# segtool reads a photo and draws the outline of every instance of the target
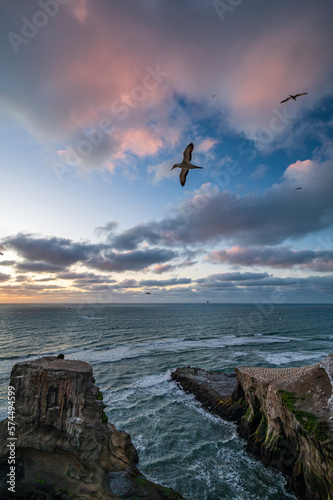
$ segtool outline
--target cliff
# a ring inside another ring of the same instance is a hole
[[[145,479],[136,466],[138,457],[129,434],[115,429],[114,425],[108,423],[104,410],[102,394],[94,384],[92,368],[89,364],[79,361],[66,360],[53,357],[46,357],[17,364],[12,369],[9,394],[10,405],[8,418],[0,423],[0,498],[31,499],[47,500],[56,499],[104,500],[124,498],[157,500],[172,499],[183,498],[171,489],[160,486]],[[13,482],[15,493],[10,488]]]
[[[220,373],[188,368],[178,369],[172,374],[172,379],[176,381],[187,391],[194,393],[196,397],[204,406],[222,417],[237,422],[239,435],[247,439],[247,450],[261,459],[266,465],[274,467],[288,475],[288,484],[299,498],[309,500],[332,500],[333,496],[333,392],[332,388],[333,372],[333,354],[329,354],[321,363],[305,367],[285,369],[274,369],[255,367],[235,367],[236,376],[232,390],[224,382],[233,378]]]

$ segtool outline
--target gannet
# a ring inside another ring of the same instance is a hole
[[[172,170],[177,167],[181,169],[180,176],[180,182],[182,186],[184,186],[186,181],[186,177],[189,171],[189,169],[203,169],[203,167],[199,167],[194,165],[191,163],[192,153],[194,146],[193,142],[191,142],[185,149],[183,153],[183,162],[174,164],[171,170]]]
[[[296,102],[296,98],[300,96],[306,95],[309,93],[305,92],[307,93],[302,93],[294,95],[288,95],[290,96],[279,103],[283,103],[289,101],[291,99],[295,100]]]

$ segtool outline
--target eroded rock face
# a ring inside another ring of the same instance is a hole
[[[311,500],[333,499],[333,417],[331,401],[332,393],[332,365],[333,355],[329,355],[323,362],[305,367],[285,369],[251,368],[235,368],[238,384],[238,392],[243,391],[245,400],[248,404],[248,410],[241,423],[240,434],[248,439],[248,450],[263,458],[265,463],[273,466],[290,476],[289,484],[299,497]]]
[[[122,431],[117,431],[113,425],[107,422],[107,418],[103,411],[102,395],[94,384],[92,367],[85,362],[46,357],[28,362],[18,363],[13,368],[9,385],[15,387],[16,457],[16,486],[15,497],[8,492],[7,478],[8,470],[8,419],[0,423],[0,498],[35,499],[98,499],[102,500],[123,498],[170,499],[183,498],[172,490],[146,480],[136,466],[138,459],[137,453],[131,441],[130,435]]]
[[[237,423],[239,435],[247,439],[247,450],[262,459],[266,465],[275,467],[289,476],[289,485],[299,498],[310,500],[333,500],[333,392],[332,388],[333,372],[333,354],[329,354],[321,363],[305,367],[286,369],[275,369],[255,367],[241,367],[235,368],[237,380],[236,387],[230,389],[230,376],[216,372],[206,372],[197,368],[180,368],[171,375],[185,390],[193,393],[203,406],[224,418]]]

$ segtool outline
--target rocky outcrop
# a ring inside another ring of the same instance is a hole
[[[287,474],[289,478],[288,483],[299,498],[309,500],[333,500],[333,393],[332,389],[333,369],[333,353],[319,363],[307,367],[284,369],[274,369],[255,367],[241,367],[235,368],[237,383],[233,391],[228,393],[228,388],[223,386],[226,376],[217,372],[207,372],[197,369],[178,369],[172,374],[172,378],[181,384],[184,389],[193,392],[205,407],[225,418],[236,421],[239,434],[247,440],[247,450],[261,458],[266,465],[272,466]]]
[[[102,394],[95,385],[91,366],[87,363],[50,357],[45,357],[28,362],[18,363],[12,369],[10,384],[14,413],[9,412],[9,418],[0,423],[0,498],[31,499],[47,500],[56,499],[104,500],[124,498],[157,500],[170,499],[181,499],[182,497],[171,489],[160,486],[145,479],[136,466],[138,457],[129,434],[115,429],[114,425],[108,423],[104,410]],[[10,479],[15,477],[15,494],[10,488]],[[14,467],[14,474],[10,475],[11,471],[10,467]]]

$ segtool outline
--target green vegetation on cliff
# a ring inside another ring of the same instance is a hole
[[[281,396],[283,403],[287,406],[304,429],[316,439],[322,441],[326,439],[328,434],[327,424],[323,421],[318,419],[314,414],[306,411],[300,410],[295,407],[295,403],[298,401],[303,401],[306,399],[303,397],[297,396],[296,393],[283,390],[279,390],[278,392]]]

